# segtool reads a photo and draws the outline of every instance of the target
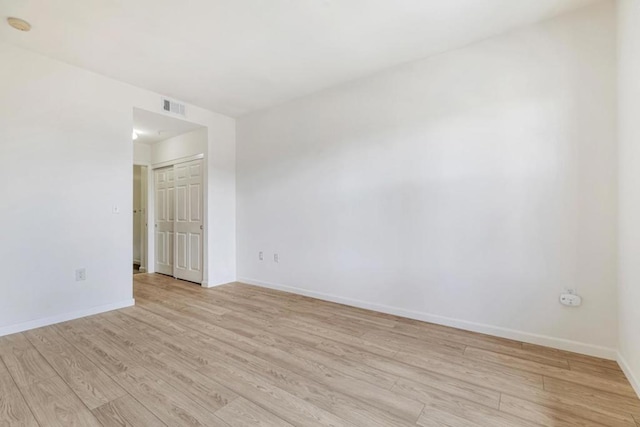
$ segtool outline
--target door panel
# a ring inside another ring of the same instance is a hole
[[[190,205],[189,209],[190,217],[190,221],[195,222],[202,222],[202,210],[201,201],[202,190],[200,184],[192,184],[190,187],[190,192],[189,199]]]
[[[179,186],[177,189],[177,214],[176,219],[179,221],[187,221],[187,188],[184,186]]]
[[[155,190],[155,216],[156,220],[155,227],[155,271],[162,274],[173,275],[173,234],[174,230],[173,211],[174,176],[173,167],[159,169],[154,172]]]
[[[190,237],[190,250],[192,254],[201,253],[202,249],[202,241],[201,236],[193,233]],[[190,269],[194,271],[201,271],[201,257],[197,256],[192,256],[190,259]]]
[[[188,252],[186,247],[187,235],[184,233],[177,232],[176,235],[176,241],[177,249],[176,247],[177,255],[176,264],[176,268],[182,269],[186,269],[187,265],[187,260],[186,256]]]
[[[175,277],[185,280],[201,283],[203,276],[202,266],[203,218],[202,190],[203,184],[202,169],[202,159],[175,165],[176,216],[175,229],[177,235]]]

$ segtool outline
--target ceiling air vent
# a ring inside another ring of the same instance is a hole
[[[185,105],[165,98],[163,98],[162,101],[162,109],[166,112],[168,112],[180,115],[185,116]]]

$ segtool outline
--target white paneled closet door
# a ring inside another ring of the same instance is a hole
[[[174,166],[165,168],[154,170],[155,198],[155,271],[160,273],[174,276],[174,233],[175,211],[175,177]]]
[[[196,160],[179,164],[174,166],[175,177],[176,211],[174,227],[175,233],[175,253],[174,274],[176,278],[194,282],[201,283],[203,278],[203,183],[203,173],[202,160]]]

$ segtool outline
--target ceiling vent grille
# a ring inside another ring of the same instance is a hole
[[[162,107],[163,111],[185,116],[185,109],[186,111],[185,105],[171,100],[166,98],[162,98]]]

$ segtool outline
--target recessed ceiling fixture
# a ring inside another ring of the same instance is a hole
[[[22,31],[27,32],[31,30],[31,25],[26,21],[19,18],[12,17],[8,17],[7,20],[8,24],[12,27],[18,30]]]
[[[138,135],[135,130],[134,132],[133,130],[132,135],[132,139],[135,140],[138,138]]]

